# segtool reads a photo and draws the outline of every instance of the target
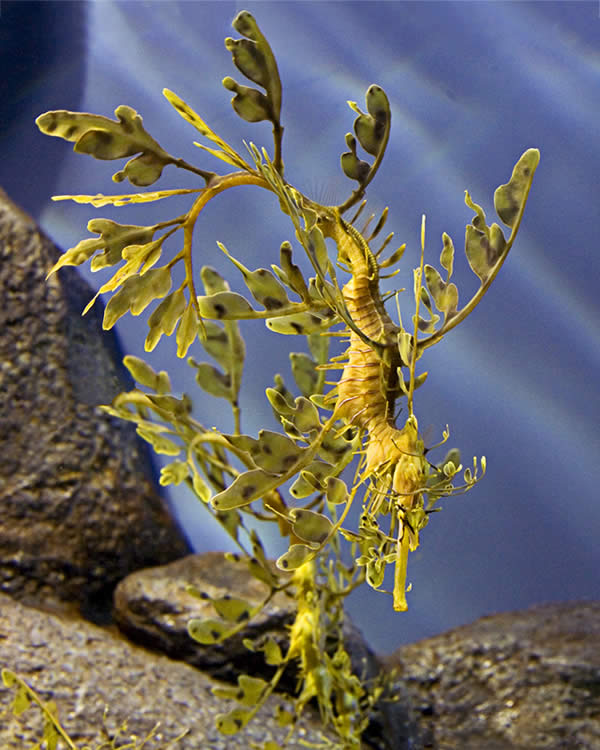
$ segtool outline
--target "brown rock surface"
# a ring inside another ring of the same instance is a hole
[[[123,740],[133,733],[143,738],[159,720],[161,724],[157,739],[143,746],[149,750],[160,750],[186,728],[190,734],[173,746],[173,750],[249,750],[251,742],[282,741],[287,730],[277,726],[275,711],[278,704],[290,710],[290,704],[274,696],[241,734],[228,737],[217,732],[214,725],[216,715],[231,708],[230,703],[216,698],[210,689],[216,682],[192,667],[131,644],[116,633],[80,620],[51,615],[22,605],[0,593],[0,667],[11,669],[32,686],[44,701],[54,700],[57,705],[61,723],[79,748],[87,743],[94,748],[106,739],[101,733],[105,706],[109,709],[107,725],[112,733],[126,720],[129,728]],[[0,747],[4,750],[25,750],[41,739],[40,711],[32,705],[18,720],[7,713],[15,692],[0,685]],[[300,748],[299,739],[315,742],[319,739],[319,722],[307,711],[291,748]]]
[[[66,268],[46,281],[46,275],[61,253],[0,189],[0,429],[0,590],[28,603],[48,603],[56,599],[76,603],[89,617],[101,619],[107,613],[114,583],[140,567],[167,562],[184,555],[190,549],[155,488],[149,456],[130,425],[106,416],[96,405],[110,402],[119,391],[132,386],[125,378],[115,335],[101,330],[102,308],[97,306],[83,318],[80,312],[94,293],[73,268]]]
[[[388,666],[398,667],[400,678],[421,715],[426,747],[438,750],[600,750],[600,602],[579,602],[538,606],[525,611],[493,615],[441,635],[400,648],[388,659]]]

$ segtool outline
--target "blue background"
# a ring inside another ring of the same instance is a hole
[[[128,185],[111,184],[110,175],[121,166],[72,154],[70,144],[40,135],[32,119],[46,109],[72,109],[110,115],[119,104],[128,104],[142,114],[146,128],[167,150],[207,169],[221,167],[192,144],[199,134],[182,120],[161,95],[163,86],[178,92],[224,138],[241,149],[241,138],[270,147],[269,127],[245,123],[234,115],[219,81],[227,74],[241,80],[222,44],[235,14],[244,7],[254,14],[276,53],[283,83],[286,177],[298,188],[324,202],[341,203],[352,186],[339,169],[339,157],[354,117],[345,100],[363,101],[365,89],[374,81],[386,89],[393,111],[392,134],[386,159],[369,192],[371,211],[391,206],[387,229],[408,246],[401,272],[387,287],[412,287],[412,269],[418,262],[421,213],[427,214],[427,261],[438,264],[442,230],[452,235],[457,251],[455,278],[464,302],[478,286],[462,255],[464,226],[473,215],[463,203],[464,189],[493,217],[492,191],[508,179],[515,161],[526,148],[539,147],[542,156],[519,237],[503,270],[477,311],[421,360],[430,378],[416,396],[416,414],[434,444],[447,422],[466,463],[474,455],[487,455],[488,477],[466,496],[443,501],[444,512],[434,516],[409,564],[409,613],[393,614],[390,597],[365,590],[354,597],[349,609],[372,644],[383,652],[493,612],[549,601],[599,597],[600,548],[598,367],[600,356],[599,266],[600,182],[600,23],[598,3],[208,2],[1,3],[2,77],[0,183],[65,250],[88,234],[84,226],[93,215],[128,223],[151,223],[187,211],[187,200],[114,210],[48,202],[50,193],[136,192]],[[237,275],[215,245],[217,238],[251,268],[278,262],[278,245],[294,233],[271,195],[238,188],[210,204],[196,231],[196,264],[211,263],[232,278]],[[288,376],[287,346],[301,350],[305,342],[268,333],[260,321],[244,325],[249,357],[243,396],[245,433],[274,425],[263,391],[276,371]],[[172,343],[163,339],[153,355],[144,355],[145,320],[125,317],[119,326],[124,349],[170,371],[176,389],[190,392],[203,423],[230,429],[224,402],[212,401],[195,386],[191,369],[176,360]],[[170,498],[197,551],[229,546],[186,489],[174,489]],[[192,177],[168,167],[157,187],[197,186]],[[411,314],[410,294],[400,296],[405,321]],[[96,288],[103,280],[83,271]]]

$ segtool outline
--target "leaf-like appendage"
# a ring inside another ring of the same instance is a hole
[[[248,170],[248,165],[242,157],[228,144],[215,133],[191,107],[173,92],[165,88],[162,93],[176,111],[188,122],[194,126],[202,135],[218,146],[218,149],[212,149],[200,144],[196,143],[194,144],[216,157],[240,169]]]
[[[226,638],[231,626],[219,620],[213,619],[199,619],[195,618],[190,620],[187,625],[187,629],[190,636],[196,641],[204,645],[213,645],[220,642]]]
[[[305,335],[324,330],[332,325],[333,321],[329,319],[324,319],[313,313],[309,312],[301,312],[288,315],[272,317],[266,320],[266,326],[272,331],[280,334],[289,335]]]
[[[373,156],[377,156],[385,144],[390,118],[390,108],[388,99],[383,89],[376,85],[371,85],[367,91],[365,96],[368,114],[360,113],[354,124],[354,130],[359,141],[364,150]],[[355,105],[353,109],[360,111]]]
[[[437,270],[426,263],[424,270],[427,287],[433,299],[438,310],[444,313],[446,318],[456,313],[458,302],[458,291],[456,285],[452,283],[445,282]]]
[[[186,356],[188,350],[198,334],[198,327],[199,325],[196,310],[192,302],[190,301],[182,317],[176,333],[177,355],[180,359]]]
[[[121,316],[129,311],[134,315],[138,315],[152,302],[167,295],[171,286],[171,276],[168,268],[164,267],[157,269],[152,269],[142,276],[130,276],[124,281],[120,290],[113,295],[106,305],[103,322],[103,327],[106,331],[111,328]]]
[[[306,449],[299,446],[288,437],[282,434],[268,430],[259,430],[258,440],[246,435],[227,435],[226,437],[236,448],[247,451],[252,458],[257,467],[271,474],[283,474],[291,469],[293,465],[301,459]]]
[[[454,252],[454,246],[451,238],[445,231],[442,235],[442,239],[443,247],[440,256],[440,263],[447,273],[447,281],[451,278],[453,272]]]
[[[295,535],[304,541],[311,545],[321,546],[330,534],[333,527],[331,520],[321,513],[304,509],[298,508],[290,510],[290,517],[293,522],[293,530]]]
[[[473,271],[484,283],[488,278],[506,246],[506,241],[498,225],[494,224],[491,228],[486,227],[486,231],[482,231],[470,223],[466,228],[465,237],[465,251],[469,264]],[[497,229],[492,233],[493,226]]]
[[[253,611],[251,606],[246,600],[226,594],[224,597],[211,598],[212,605],[219,616],[228,621],[234,623],[238,623],[246,621],[250,619]]]
[[[157,344],[163,334],[170,336],[181,319],[186,309],[186,302],[184,292],[180,289],[166,297],[157,307],[150,316],[148,320],[148,324],[150,329],[145,341],[145,351],[153,351]]]
[[[236,94],[231,101],[233,107],[237,114],[243,119],[249,122],[258,122],[266,120],[273,120],[274,116],[271,108],[269,99],[261,92],[253,88],[239,84],[232,77],[225,77],[222,82],[224,87]]]
[[[258,645],[249,639],[244,639],[243,643],[251,652],[263,652],[265,663],[271,666],[279,666],[283,661],[283,655],[280,646],[271,635],[267,635],[264,642],[261,637],[261,641]]]
[[[239,475],[230,486],[223,491],[215,495],[211,500],[211,505],[218,511],[230,510],[234,508],[242,507],[249,504],[263,495],[277,485],[276,477],[272,474],[266,472],[260,469],[253,469]]]
[[[204,337],[201,343],[206,352],[218,362],[225,371],[229,370],[231,363],[231,353],[229,343],[229,338],[222,324],[217,323],[211,320],[204,320]]]
[[[245,710],[241,708],[235,708],[227,713],[218,714],[215,720],[218,731],[225,735],[233,735],[242,730],[250,720],[255,713],[250,710]]]
[[[187,478],[190,472],[188,463],[182,461],[175,461],[166,465],[161,468],[159,483],[162,486],[166,486],[172,484],[178,485]]]
[[[167,393],[171,391],[171,386],[169,377],[166,371],[161,371],[158,373],[148,364],[142,359],[132,355],[126,355],[123,360],[123,363],[137,383],[151,389],[158,393]]]
[[[279,281],[275,277],[272,272],[264,268],[260,268],[252,271],[231,255],[227,249],[222,243],[218,242],[218,246],[227,256],[232,263],[241,271],[245,282],[250,292],[256,300],[268,310],[276,310],[293,304],[289,299],[286,291]]]
[[[520,158],[514,168],[511,178],[507,184],[499,186],[495,192],[494,199],[495,210],[502,221],[508,226],[513,228],[520,218],[530,189],[535,171],[539,163],[540,154],[538,149],[528,149]]]
[[[225,40],[226,47],[232,54],[234,63],[243,74],[254,82],[262,86],[266,91],[269,108],[272,112],[270,118],[275,126],[279,125],[281,105],[281,82],[275,57],[267,40],[262,33],[254,17],[247,11],[241,11],[234,20],[231,26],[249,41],[241,40],[237,41],[229,38]]]
[[[208,363],[196,363],[191,357],[188,361],[196,370],[196,381],[200,387],[208,393],[215,397],[231,400],[231,379],[229,375],[220,371],[219,369]]]
[[[107,219],[93,219],[88,224],[88,231],[100,234],[100,239],[90,238],[83,240],[63,254],[49,272],[48,276],[64,266],[76,266],[85,262],[97,252],[101,250],[104,251],[92,259],[91,268],[94,271],[107,266],[115,265],[121,261],[124,248],[132,244],[141,245],[150,243],[156,230],[154,226],[148,227],[129,225],[121,225]]]
[[[277,559],[276,564],[278,568],[285,571],[289,570],[293,570],[299,567],[312,558],[316,554],[314,549],[309,546],[302,544],[292,544],[287,552],[282,555]]]
[[[229,291],[229,285],[225,279],[213,268],[209,266],[203,266],[201,270],[200,274],[205,290],[205,294],[208,296],[224,291]]]
[[[264,54],[256,43],[248,39],[242,39],[236,40],[228,36],[225,40],[225,47],[232,54],[233,62],[243,75],[266,90],[269,82],[269,75]]]
[[[163,435],[152,430],[139,426],[137,427],[137,433],[142,439],[151,444],[156,453],[172,456],[178,456],[181,452],[181,447],[171,440]]]
[[[238,686],[220,686],[212,688],[211,692],[217,697],[228,700],[235,700],[245,706],[251,707],[256,705],[260,700],[262,695],[269,683],[262,679],[241,674],[238,678]]]
[[[326,492],[327,502],[333,505],[341,504],[347,500],[348,493],[347,484],[337,477],[328,477],[326,485]]]
[[[302,394],[308,398],[316,392],[319,379],[319,373],[316,369],[316,363],[307,353],[291,352],[289,356],[291,364],[292,374]]]
[[[344,173],[347,177],[360,183],[364,182],[368,176],[370,171],[370,165],[365,161],[358,158],[355,152],[343,152],[340,158],[341,166]]]
[[[299,475],[290,488],[290,493],[294,498],[299,499],[307,497],[317,490],[322,491],[325,481],[330,475],[336,471],[336,466],[323,461],[315,460],[310,463],[305,469],[301,470]]]
[[[122,170],[113,176],[114,181],[121,181],[127,177],[135,186],[148,186],[157,180],[166,165],[175,161],[144,129],[141,117],[133,108],[121,104],[115,111],[116,121],[103,116],[63,110],[48,112],[38,117],[35,122],[43,133],[75,142],[74,151],[81,153],[85,153],[102,160],[111,160],[141,154],[143,158],[130,160]]]
[[[299,267],[292,262],[292,246],[287,240],[281,244],[280,251],[280,256],[281,270],[285,276],[284,281],[301,297],[303,301],[307,301],[308,297],[308,288],[305,280]],[[272,266],[275,270],[278,267]]]
[[[154,226],[147,227],[131,225],[121,225],[107,219],[95,219],[88,222],[88,230],[95,233],[99,233],[104,247],[104,252],[92,259],[91,270],[96,271],[103,268],[115,265],[122,260],[125,248],[133,245],[138,246],[145,246],[150,243],[156,230]]]
[[[225,291],[206,296],[197,296],[200,313],[203,318],[223,320],[237,320],[255,317],[256,312],[245,298],[241,295],[237,293],[229,291]]]
[[[122,206],[133,204],[153,202],[178,195],[185,195],[199,193],[200,189],[178,189],[174,190],[166,190],[132,194],[110,195],[97,194],[95,195],[60,195],[51,197],[53,201],[71,200],[80,204],[90,204],[95,207],[102,207],[107,205]]]

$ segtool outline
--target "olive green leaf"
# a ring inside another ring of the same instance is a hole
[[[222,82],[223,86],[227,89],[234,92],[235,94],[231,101],[233,107],[237,114],[243,119],[249,122],[257,122],[274,119],[274,114],[268,97],[264,94],[253,88],[239,84],[232,77],[225,77]]]
[[[113,175],[113,181],[120,182],[127,178],[136,186],[149,186],[160,177],[164,166],[175,161],[144,129],[141,117],[133,108],[121,104],[115,111],[116,121],[103,116],[61,110],[48,112],[38,117],[35,122],[43,133],[75,142],[74,151],[91,155],[98,159],[111,160],[141,154],[128,162],[123,169]]]
[[[184,312],[178,327],[176,337],[177,351],[177,355],[180,359],[184,357],[198,334],[199,324],[196,310],[191,300],[190,300]]]
[[[327,502],[333,505],[340,504],[347,500],[348,493],[347,484],[337,477],[327,477],[326,488],[326,494]]]
[[[377,156],[386,145],[391,115],[389,102],[383,89],[373,83],[368,89],[365,97],[368,114],[362,112],[354,102],[348,102],[349,106],[360,115],[354,122],[354,131],[363,149],[372,156]]]
[[[303,396],[296,398],[293,407],[278,390],[269,387],[266,391],[267,397],[273,408],[280,417],[286,417],[289,421],[293,423],[300,433],[306,433],[320,429],[321,425],[317,407],[310,401]]]
[[[181,447],[168,438],[154,431],[141,426],[138,426],[136,431],[139,436],[147,442],[151,444],[156,453],[165,455],[176,456],[181,453]]]
[[[330,319],[321,317],[311,312],[306,311],[288,315],[269,318],[266,322],[266,326],[272,331],[280,334],[289,335],[306,335],[327,329],[335,322]]]
[[[309,546],[302,544],[292,544],[287,552],[282,555],[277,559],[276,564],[279,569],[286,571],[296,569],[314,557],[316,553],[316,550]]]
[[[265,89],[270,112],[270,118],[275,124],[279,123],[281,104],[281,83],[276,61],[270,46],[260,29],[255,19],[249,12],[244,10],[237,15],[232,24],[233,28],[247,40],[234,40],[228,37],[225,41],[225,46],[231,52],[234,64],[245,76]]]
[[[297,384],[302,394],[308,398],[316,392],[318,383],[320,378],[320,374],[316,369],[316,363],[308,354],[299,352],[291,352],[289,356],[290,358],[292,373]]]
[[[93,271],[119,263],[122,259],[122,252],[128,245],[145,245],[151,242],[157,226],[148,227],[129,225],[121,225],[107,219],[95,219],[88,222],[87,228],[91,232],[99,234],[100,238],[89,238],[83,240],[63,254],[49,272],[49,276],[63,266],[78,266],[85,262],[97,252],[102,250],[103,252],[92,259],[91,267]]]
[[[125,279],[120,290],[113,295],[107,304],[104,313],[103,326],[105,330],[110,329],[120,317],[129,311],[134,315],[138,315],[152,302],[167,295],[171,286],[171,276],[170,271],[166,266],[158,269],[152,269],[141,276],[132,276]],[[88,305],[87,310],[92,305]]]
[[[107,205],[122,206],[133,204],[153,202],[177,195],[183,195],[199,193],[201,189],[175,189],[132,194],[110,195],[104,195],[99,193],[95,195],[60,195],[51,197],[53,201],[71,200],[77,203],[84,204],[90,204],[96,207],[102,207]]]
[[[310,463],[306,468],[301,470],[299,475],[290,488],[290,494],[295,498],[299,499],[307,497],[316,490],[321,491],[324,487],[324,480],[334,472],[337,467],[324,461],[316,460]]]
[[[205,504],[209,502],[212,495],[212,493],[207,483],[193,466],[192,488],[197,497]]]
[[[194,142],[195,145],[216,157],[240,169],[249,170],[249,166],[241,156],[228,144],[215,133],[192,108],[173,92],[165,88],[162,93],[176,111],[188,122],[194,126],[201,134],[215,144],[219,148],[213,149],[198,143]]]
[[[286,291],[282,285],[268,269],[260,268],[253,271],[249,269],[242,263],[232,256],[222,243],[217,242],[218,246],[235,266],[241,271],[245,282],[250,292],[256,300],[268,310],[276,310],[291,304]]]
[[[175,461],[161,468],[159,483],[162,486],[173,484],[178,485],[189,476],[189,467],[187,463],[182,461]]]
[[[259,701],[268,684],[265,680],[247,675],[242,674],[237,677],[238,686],[220,686],[211,688],[211,692],[217,697],[228,700],[234,700],[246,706],[255,706]],[[218,728],[223,731],[221,727]]]
[[[322,514],[311,510],[297,508],[290,511],[289,516],[293,523],[293,530],[295,535],[306,542],[310,545],[321,546],[331,533],[333,525],[329,518]]]
[[[7,669],[2,669],[2,680],[5,686],[9,688],[16,686],[17,687],[10,709],[15,716],[21,715],[31,705],[32,699],[25,683],[13,672]]]
[[[239,708],[235,708],[227,713],[217,714],[215,721],[218,731],[226,735],[233,735],[242,730],[254,715],[254,711],[250,710],[246,710]]]
[[[230,443],[236,447],[249,453],[257,467],[271,474],[285,474],[295,463],[299,461],[306,452],[306,448],[301,447],[288,437],[279,433],[264,429],[259,431],[258,440],[245,435],[229,435],[225,436]]]
[[[518,227],[531,186],[535,170],[539,163],[540,155],[539,150],[531,148],[524,152],[513,169],[512,175],[508,183],[498,187],[494,195],[494,206],[499,217],[506,225],[512,228]]]
[[[445,282],[442,278],[440,274],[433,266],[426,264],[424,268],[425,281],[428,289],[432,296],[438,310],[448,317],[456,313],[458,302],[458,290],[454,283]]]
[[[189,635],[196,641],[204,645],[213,645],[226,639],[231,628],[230,625],[220,620],[212,619],[203,619],[193,618],[188,621],[187,628]]]
[[[193,358],[189,358],[188,363],[196,369],[196,375],[195,379],[199,386],[208,393],[218,398],[231,399],[231,379],[229,375],[220,371],[219,369],[207,363],[197,363]]]
[[[236,320],[253,317],[255,312],[249,302],[241,295],[229,290],[206,296],[198,296],[198,304],[201,316],[204,318],[226,320]]]
[[[246,600],[227,594],[221,597],[210,598],[211,603],[218,615],[227,621],[234,623],[240,623],[250,619],[253,614],[253,608]]]
[[[211,505],[215,510],[222,511],[245,506],[259,498],[278,484],[275,476],[260,469],[253,469],[239,475],[229,487],[215,495],[211,500]]]
[[[158,373],[148,364],[142,359],[132,355],[126,355],[122,362],[129,371],[136,382],[159,393],[166,393],[170,392],[171,388],[169,377],[166,371],[161,371]]]
[[[256,643],[250,639],[244,639],[243,642],[244,646],[249,650],[253,652],[263,652],[265,663],[271,666],[279,666],[283,661],[283,655],[280,647],[271,635],[267,635],[260,643]]]
[[[447,282],[451,277],[453,272],[454,252],[454,246],[452,240],[448,234],[445,231],[442,235],[442,239],[443,247],[440,256],[440,263],[447,273]]]
[[[483,209],[477,204],[472,201],[468,191],[465,191],[465,203],[474,210],[476,215],[471,224],[467,225],[465,236],[465,252],[469,263],[473,271],[484,283],[491,274],[497,262],[504,254],[507,244],[501,228],[495,223],[488,227]]]
[[[343,153],[340,158],[342,170],[347,177],[360,183],[365,182],[369,174],[371,168],[368,162],[360,159],[357,155],[357,143],[356,139],[351,133],[347,133],[345,137],[347,147],[351,150]]]
[[[280,250],[280,257],[281,269],[274,265],[272,267],[280,278],[292,289],[299,295],[304,302],[308,301],[308,288],[305,280],[299,267],[292,262],[292,246],[288,241],[284,241],[281,245]]]
[[[148,325],[150,330],[146,338],[144,347],[146,351],[153,351],[163,334],[170,336],[181,319],[186,309],[186,302],[183,290],[179,289],[170,294],[157,306],[148,319]]]
[[[204,336],[201,342],[205,351],[219,363],[224,370],[228,370],[231,365],[231,353],[229,336],[223,326],[211,320],[204,320]]]

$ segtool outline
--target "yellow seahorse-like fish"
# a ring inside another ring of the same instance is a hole
[[[347,361],[336,388],[337,396],[334,415],[364,431],[368,437],[363,467],[363,476],[373,478],[375,485],[370,511],[376,513],[390,492],[398,515],[397,546],[394,597],[394,609],[401,611],[407,610],[405,591],[407,552],[418,545],[418,531],[407,522],[406,512],[422,506],[421,494],[425,483],[427,464],[423,454],[423,443],[419,436],[416,418],[410,415],[403,429],[397,429],[394,418],[394,405],[397,393],[396,368],[400,361],[390,363],[355,331],[350,329],[350,342],[344,357]],[[350,224],[342,219],[336,210],[332,209],[318,222],[323,234],[336,242],[340,261],[349,267],[352,276],[341,291],[351,320],[364,336],[391,351],[397,351],[396,337],[398,329],[387,313],[380,295],[378,264],[364,237]]]

